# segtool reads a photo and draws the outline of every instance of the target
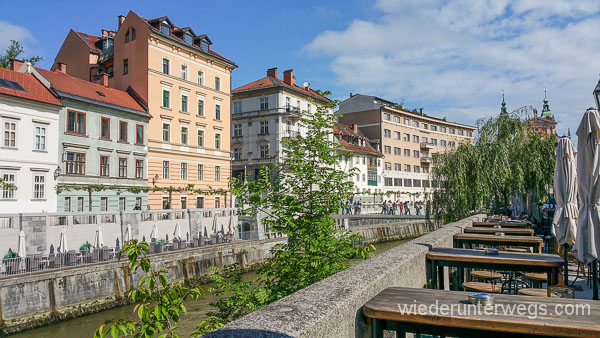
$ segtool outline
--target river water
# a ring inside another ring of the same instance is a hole
[[[66,321],[32,330],[23,332],[9,336],[12,338],[71,338],[92,337],[95,330],[107,319],[137,319],[137,314],[133,312],[134,305],[127,305]],[[186,314],[182,316],[182,320],[178,323],[179,329],[177,330],[181,337],[186,337],[194,331],[196,325],[206,318],[206,314],[212,309],[209,304],[217,298],[208,292],[203,299],[186,301],[185,305],[187,310]],[[374,245],[376,249],[375,254],[376,256],[409,240],[398,240]],[[247,273],[243,275],[243,280],[251,280],[258,276],[254,273]],[[203,286],[204,289],[211,288],[211,283]]]

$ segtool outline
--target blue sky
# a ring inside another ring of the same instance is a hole
[[[212,39],[214,49],[236,62],[240,67],[233,72],[233,86],[237,87],[264,76],[266,68],[277,67],[281,70],[293,68],[298,82],[310,81],[312,88],[332,90],[334,98],[345,99],[350,92],[377,95],[393,101],[403,100],[408,108],[423,107],[428,114],[464,123],[475,123],[476,119],[498,113],[503,89],[510,110],[531,104],[540,111],[545,88],[547,88],[551,107],[559,121],[559,134],[564,134],[569,127],[574,134],[584,109],[593,105],[592,91],[600,76],[600,0],[458,0],[454,1],[420,0],[272,1],[152,1],[108,1],[96,2],[78,1],[29,1],[27,8],[17,1],[5,1],[0,16],[0,50],[5,50],[10,38],[22,40],[28,55],[42,55],[46,60],[39,65],[48,68],[70,28],[98,35],[101,28],[116,29],[118,15],[133,10],[140,15],[149,18],[167,15],[178,26],[191,26],[197,34],[206,33]]]

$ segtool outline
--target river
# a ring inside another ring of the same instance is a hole
[[[12,338],[71,338],[92,337],[95,330],[107,319],[136,319],[137,315],[133,311],[134,305],[127,305],[77,318],[51,325],[23,332],[9,336]],[[206,313],[212,309],[208,304],[212,302],[217,298],[208,292],[203,299],[187,301],[185,304],[187,311],[178,325],[179,329],[177,330],[181,337],[187,337],[190,333],[194,331],[196,325],[206,318]],[[377,255],[397,246],[410,240],[410,239],[383,243],[375,245]],[[254,273],[247,273],[243,275],[243,280],[250,280],[258,276]],[[207,284],[202,287],[206,290],[213,285]]]

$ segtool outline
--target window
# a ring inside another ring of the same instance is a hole
[[[410,119],[406,118],[404,118],[403,122],[405,123],[403,124],[409,126],[410,124]]]
[[[421,187],[421,180],[419,179],[413,179],[413,187]]]
[[[221,134],[217,133],[215,133],[215,149],[220,150],[221,148]]]
[[[393,119],[394,123],[400,123],[400,117],[398,116],[394,116]]]
[[[405,133],[403,139],[403,141],[409,142],[410,140],[410,134]]]
[[[387,154],[391,154],[391,146],[386,146],[388,145],[384,146],[385,152]]]
[[[397,131],[394,131],[394,139],[400,140],[401,138],[401,133]]]
[[[240,124],[234,124],[233,129],[233,135],[234,137],[238,137],[242,136],[242,125]]]
[[[144,126],[139,124],[136,124],[136,139],[135,143],[139,145],[143,145],[144,143]]]
[[[181,79],[184,80],[188,80],[188,67],[185,65],[181,65]]]
[[[180,197],[181,209],[187,209],[187,198],[186,196],[182,196]]]
[[[404,179],[404,186],[407,187],[412,187],[412,180],[410,179]]]
[[[119,177],[127,177],[127,158],[119,158]]]
[[[431,142],[432,144],[436,146],[437,146],[437,139],[433,138],[432,137]]]
[[[119,210],[122,211],[126,210],[126,198],[124,197],[119,197]]]
[[[71,210],[71,198],[69,197],[65,197],[64,206],[64,211],[66,212],[70,212]]]
[[[100,211],[108,211],[108,198],[106,197],[101,197],[100,200]]]
[[[446,140],[442,140],[441,139],[440,144],[442,147],[446,147],[447,144],[445,143],[447,143]]]
[[[239,148],[233,148],[233,160],[240,160],[241,158],[241,149]]]
[[[415,165],[413,168],[415,173],[420,173],[421,171],[419,166]]]
[[[454,141],[450,141],[449,144],[451,148],[455,148],[455,146],[456,146]]]
[[[128,59],[124,59],[123,62],[123,74],[128,74]]]
[[[68,115],[67,122],[67,132],[77,134],[85,134],[86,130],[86,117],[85,113],[73,111],[69,110],[67,114]],[[6,126],[5,129],[6,131]]]
[[[428,138],[426,137],[421,137],[421,139],[422,143],[423,143],[427,144],[428,140]]]
[[[394,178],[394,186],[402,186],[402,179],[400,178]]]
[[[197,168],[198,170],[197,177],[198,181],[203,181],[204,179],[204,165],[202,164],[198,164]]]
[[[170,174],[169,173],[169,161],[163,161],[162,168],[162,173],[163,179],[169,179]]]
[[[119,141],[122,142],[127,142],[128,137],[127,136],[127,129],[128,123],[125,121],[119,121]]]
[[[260,158],[264,159],[269,157],[269,149],[268,145],[260,145],[259,150],[260,148]]]
[[[163,123],[162,126],[162,140],[166,142],[170,142],[170,124],[168,123]]]
[[[181,97],[181,112],[187,113],[188,111],[188,96],[182,94]]]
[[[125,41],[126,43],[130,41],[130,33],[131,32],[127,31],[125,37]]]
[[[197,83],[200,85],[204,85],[204,75],[202,71],[198,71],[197,74]]]
[[[411,172],[411,165],[405,164],[405,170],[403,171],[407,172]]]
[[[269,109],[268,106],[268,98],[260,98],[259,100],[260,106],[260,110],[265,110]]]
[[[135,170],[136,176],[134,177],[139,178],[144,178],[144,160],[136,159],[136,172]]]
[[[413,127],[419,127],[419,122],[417,121],[413,121]]]
[[[200,209],[203,208],[204,208],[204,197],[197,197],[196,200],[196,208]]]
[[[221,174],[220,170],[220,166],[215,166],[215,182],[219,182],[221,177],[220,172]]]
[[[362,181],[365,182],[366,180],[366,176],[363,172],[362,177]]]
[[[169,73],[169,60],[165,58],[163,58],[163,73],[168,75]]]
[[[260,121],[259,135],[260,134],[267,134],[269,133],[268,122],[269,121]]]
[[[428,124],[427,123],[423,123],[422,126],[423,129],[428,129]]]
[[[446,133],[446,127],[442,126],[441,128],[440,126],[440,132],[445,133]]]
[[[34,142],[34,149],[40,151],[45,151],[46,149],[46,130],[47,132],[46,126],[35,125],[34,129],[34,133],[35,137]]]
[[[169,197],[167,196],[163,196],[162,199],[162,209],[167,209],[169,207],[170,209]]]
[[[181,144],[186,145],[188,144],[188,127],[186,126],[181,126],[180,139]]]
[[[67,174],[84,175],[85,173],[85,154],[83,153],[67,152],[65,161],[66,171]]]
[[[472,131],[467,131],[467,135],[468,137],[472,137],[473,135]]]
[[[241,113],[242,109],[242,102],[237,101],[239,102],[233,102],[233,113],[235,114],[237,114]]]
[[[419,143],[419,136],[417,135],[413,135],[413,142],[415,143]]]
[[[307,112],[310,113],[311,113],[311,104],[307,104]]]
[[[426,167],[422,167],[422,172],[427,174],[428,172],[429,174],[429,167],[425,166]]]
[[[215,77],[215,90],[220,91],[221,89],[220,83],[220,79],[219,77]]]
[[[131,38],[132,42],[134,40],[136,40],[136,30],[137,29],[133,28],[131,30]]]
[[[215,106],[215,119],[220,121],[221,119],[221,105],[218,103],[216,103]]]
[[[437,126],[433,125],[430,126],[430,127],[432,131],[437,131]]]
[[[185,181],[186,179],[187,181],[187,173],[188,175],[187,168],[187,163],[182,162],[180,165],[180,179]]]
[[[458,129],[458,135],[463,136],[464,135],[464,131],[462,129]]]
[[[2,174],[2,176],[3,181],[7,184],[12,184],[10,185],[16,186],[16,173],[12,172],[6,172]],[[15,189],[11,189],[11,187],[3,185],[2,192],[2,199],[14,199],[15,197]]]
[[[396,155],[400,156],[402,154],[401,150],[402,149],[398,147],[394,147],[394,155]]]
[[[220,202],[220,198],[219,196],[215,196],[214,201],[215,199],[215,208],[219,208],[221,207]]]
[[[410,157],[410,149],[404,149],[404,156],[409,157]]]
[[[384,129],[384,137],[391,138],[391,130],[387,129]]]
[[[389,177],[385,177],[384,180],[384,185],[387,186],[392,186],[393,184],[393,179]]]
[[[384,113],[384,120],[389,121],[390,121],[390,119],[391,115],[388,113]]]
[[[385,170],[388,171],[386,170],[391,170],[392,166],[390,162],[385,162],[384,167]]]
[[[401,171],[401,164],[399,163],[395,163],[394,166],[394,170],[397,171]]]
[[[100,138],[110,140],[110,118],[106,117],[101,117],[101,131]]]
[[[430,183],[429,180],[422,180],[422,183],[423,187],[428,188],[430,187]]]
[[[291,99],[290,97],[286,97],[286,101],[285,105],[286,111],[289,111],[291,108]]]
[[[163,89],[163,98],[162,107],[165,108],[170,108],[170,91]]]
[[[78,197],[77,202],[77,210],[78,212],[82,212],[83,210],[84,201],[84,197]]]
[[[449,128],[449,133],[451,134],[455,134],[455,129],[453,128]]]
[[[197,132],[197,143],[198,147],[204,147],[204,131],[199,129]]]
[[[418,150],[413,150],[413,157],[418,158],[419,156],[420,155]]]
[[[100,155],[100,176],[109,176],[110,171],[109,170],[109,156]]]
[[[43,175],[38,174],[34,174],[34,184],[33,199],[44,199],[45,197],[45,176]]]

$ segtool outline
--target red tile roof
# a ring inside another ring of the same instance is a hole
[[[0,78],[7,80],[14,81],[20,84],[27,92],[0,87],[0,94],[10,95],[13,96],[51,104],[61,106],[61,102],[54,96],[50,90],[49,90],[31,74],[27,74],[7,69],[0,68]]]
[[[355,133],[352,127],[338,122],[334,129],[334,135],[350,136],[356,138],[361,137],[365,139],[365,146],[360,146],[355,144],[351,144],[342,138],[341,137],[340,142],[344,148],[355,152],[359,152],[371,155],[380,156],[384,155],[380,152],[379,152],[372,147],[368,138],[359,130]]]
[[[331,100],[326,97],[320,95],[315,91],[311,89],[307,89],[303,87],[296,85],[290,85],[279,79],[269,76],[263,78],[250,83],[232,90],[232,93],[237,93],[247,91],[275,87],[283,87],[288,88],[301,93],[305,95],[310,96],[315,99],[326,102],[331,102]]]
[[[82,32],[74,31],[89,47],[92,50],[97,52],[101,52],[101,50],[95,46],[95,43],[100,40],[101,40],[101,37]]]
[[[41,74],[52,83],[52,88],[59,92],[75,96],[82,98],[112,105],[129,109],[134,110],[147,115],[145,108],[136,101],[129,93],[112,88],[70,76],[59,71],[50,71],[38,68]],[[98,92],[102,93],[104,96],[100,95]]]

